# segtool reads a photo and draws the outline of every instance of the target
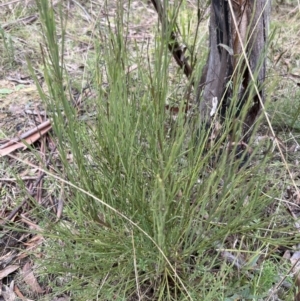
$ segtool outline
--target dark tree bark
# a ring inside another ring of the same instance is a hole
[[[200,103],[200,113],[202,121],[208,126],[217,113],[223,119],[232,100],[236,99],[237,116],[244,106],[247,111],[245,119],[243,120],[245,140],[249,137],[249,129],[254,122],[260,110],[260,103],[259,98],[253,87],[253,82],[250,72],[254,74],[261,98],[264,99],[264,93],[263,84],[266,72],[266,49],[270,11],[270,0],[212,0],[209,33],[209,43],[210,51],[208,57],[197,92],[197,99]],[[242,48],[243,44],[250,65],[250,71],[244,58]],[[221,109],[216,113],[217,107]],[[246,103],[250,105],[245,106]]]

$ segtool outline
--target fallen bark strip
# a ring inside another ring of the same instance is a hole
[[[12,139],[6,143],[0,146],[0,156],[4,156],[21,147],[27,148],[26,144],[21,141],[25,140],[27,144],[31,144],[38,140],[39,138],[45,134],[52,128],[51,124],[49,120],[46,120],[46,121],[42,123],[38,126],[22,134],[18,137]]]
[[[51,124],[49,120],[46,120],[46,121],[42,123],[36,127],[24,133],[18,137],[12,139],[8,142],[5,144],[0,146],[0,149],[3,149],[20,141],[27,138],[28,137],[34,133],[38,131],[43,129]]]

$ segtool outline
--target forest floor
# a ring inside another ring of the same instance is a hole
[[[46,90],[43,65],[43,40],[38,12],[34,1],[2,1],[0,3],[0,169],[0,300],[71,300],[67,294],[55,299],[50,298],[51,287],[35,274],[35,257],[44,239],[40,231],[41,227],[36,217],[32,218],[34,209],[33,202],[45,207],[60,219],[63,213],[59,190],[48,181],[46,176],[39,168],[41,160],[53,173],[57,168],[51,165],[51,158],[58,158],[58,152],[55,146],[55,137],[51,134],[51,125],[48,121],[45,103],[41,99],[39,91],[28,67],[29,62],[41,86]],[[288,158],[294,183],[300,188],[300,173],[299,169],[300,149],[300,7],[297,1],[286,3],[282,1],[273,5],[270,30],[274,35],[268,54],[268,112],[279,140]],[[92,99],[93,90],[83,88],[88,86],[93,58],[93,51],[97,45],[93,44],[91,37],[94,33],[96,24],[101,30],[113,25],[113,19],[117,9],[116,1],[110,1],[105,8],[102,0],[90,1],[64,1],[63,8],[68,14],[65,44],[65,66],[73,82],[73,95],[77,102],[81,99]],[[158,22],[157,15],[151,4],[146,1],[131,1],[130,10],[125,7],[125,11],[129,13],[127,38],[133,50],[136,44],[139,49],[153,47]],[[290,180],[281,181],[277,179],[286,200],[290,202],[292,214],[298,217],[300,198]],[[196,1],[186,1],[180,20],[179,26],[190,18],[196,20]],[[187,80],[175,76],[176,68],[175,63],[170,72],[170,82],[177,88],[186,85]],[[201,29],[201,41],[208,36],[207,20],[206,16]],[[24,231],[4,227],[16,221],[23,225]],[[267,126],[263,124],[257,138],[269,137]],[[25,139],[28,143],[27,147],[12,143],[12,138]],[[82,114],[81,118],[89,120],[94,112],[90,109]],[[290,251],[283,255],[294,264],[295,258]],[[207,54],[207,47],[204,42],[198,49]],[[274,148],[274,160],[280,161],[278,150]],[[60,1],[52,1],[57,13]],[[133,60],[129,70],[133,70],[137,67]],[[39,159],[32,151],[32,147],[39,152]],[[41,128],[36,130],[38,124]]]

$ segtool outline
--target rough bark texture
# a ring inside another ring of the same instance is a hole
[[[265,53],[267,40],[270,11],[270,0],[212,0],[209,32],[210,36],[209,44],[210,52],[207,60],[206,67],[199,85],[197,96],[197,100],[200,101],[200,113],[202,121],[209,124],[216,113],[215,109],[216,105],[222,109],[217,113],[224,117],[232,99],[237,99],[236,104],[239,112],[248,100],[250,103],[244,123],[244,133],[246,133],[254,122],[259,112],[260,106],[259,100],[253,89],[250,88],[252,81],[248,68],[243,57],[240,38],[245,48],[252,72],[255,75],[260,94],[264,99],[263,84],[266,72]],[[234,20],[235,19],[237,24],[239,34],[238,36]],[[237,98],[232,96],[237,94]]]

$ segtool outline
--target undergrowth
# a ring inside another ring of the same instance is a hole
[[[279,292],[287,301],[293,294],[291,279],[281,262],[281,246],[291,247],[299,243],[299,234],[291,217],[286,214],[283,202],[278,201],[283,192],[270,177],[271,153],[261,154],[260,149],[255,147],[249,158],[236,156],[237,148],[227,149],[227,138],[232,129],[232,124],[228,122],[218,141],[211,143],[209,134],[201,126],[197,114],[187,117],[184,111],[184,100],[177,100],[169,75],[173,68],[165,37],[158,33],[151,48],[133,51],[126,38],[127,32],[122,23],[127,13],[120,4],[114,24],[110,22],[106,32],[95,29],[92,37],[95,51],[89,59],[88,71],[93,97],[85,103],[75,103],[71,92],[74,82],[66,70],[64,60],[67,17],[61,8],[56,15],[48,0],[37,1],[44,40],[43,46],[44,74],[47,89],[43,89],[36,80],[41,97],[45,103],[53,125],[53,135],[57,142],[62,167],[55,170],[57,188],[64,200],[63,217],[58,220],[42,207],[38,207],[36,213],[42,221],[45,242],[42,247],[44,256],[39,262],[39,276],[47,278],[54,297],[66,294],[75,300],[267,300],[272,287],[286,277],[285,284]],[[175,119],[164,107],[174,98],[181,109]],[[128,71],[134,61],[137,69]],[[133,57],[140,53],[141,59]]]

